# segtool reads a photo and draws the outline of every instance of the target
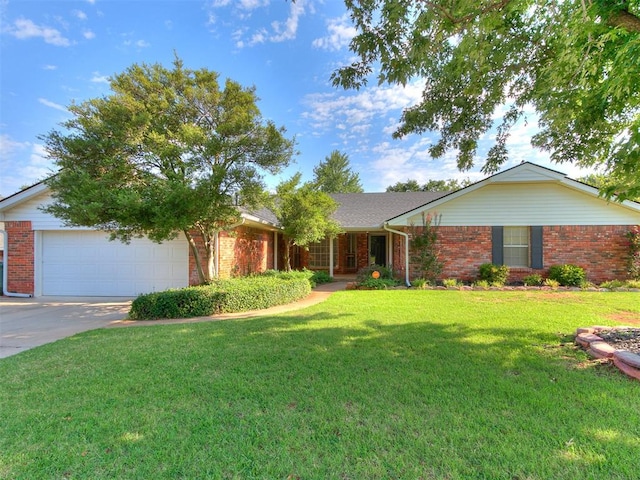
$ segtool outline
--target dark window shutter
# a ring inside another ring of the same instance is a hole
[[[503,226],[492,226],[492,263],[498,265],[502,265],[504,261],[503,260]]]
[[[530,226],[531,244],[531,268],[536,269],[543,269],[543,226]]]

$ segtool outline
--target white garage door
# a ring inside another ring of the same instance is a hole
[[[173,288],[188,286],[188,243],[182,236],[175,240],[158,244],[145,239],[134,239],[128,245],[118,241],[109,241],[105,233],[92,231],[47,231],[42,234],[41,270],[42,274],[42,295],[85,296],[130,296]]]

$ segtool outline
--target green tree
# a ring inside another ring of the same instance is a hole
[[[312,243],[327,237],[334,237],[342,231],[339,224],[331,218],[339,205],[326,193],[319,190],[315,184],[308,182],[300,186],[301,173],[296,173],[291,179],[284,181],[277,186],[272,208],[282,229],[285,242],[284,256],[285,270],[291,270],[290,257],[290,250],[295,245],[306,248]]]
[[[175,58],[172,70],[158,65],[134,65],[110,80],[111,95],[69,106],[73,119],[63,123],[64,132],[54,130],[43,137],[48,155],[60,170],[46,182],[53,191],[54,202],[44,209],[70,224],[92,227],[110,232],[111,238],[127,242],[133,237],[145,235],[157,242],[173,238],[181,232],[186,236],[194,257],[200,281],[206,282],[215,277],[215,237],[218,232],[229,229],[240,217],[237,199],[246,207],[257,207],[265,197],[262,177],[264,172],[277,173],[290,162],[294,147],[293,141],[285,138],[285,130],[262,118],[254,88],[245,88],[229,79],[220,87],[217,73],[204,69],[194,70],[184,69],[181,59]],[[207,256],[201,255],[198,245],[202,246]]]
[[[379,83],[406,84],[417,78],[426,80],[422,100],[404,111],[395,137],[438,130],[441,138],[430,147],[432,157],[439,158],[449,151],[456,152],[458,168],[465,171],[474,165],[479,140],[490,131],[495,131],[495,141],[482,168],[485,173],[494,173],[507,159],[507,140],[515,123],[526,119],[532,106],[538,116],[540,131],[532,138],[533,145],[549,152],[553,161],[573,163],[582,166],[602,165],[620,184],[603,192],[608,196],[618,195],[620,199],[637,197],[640,192],[640,37],[640,0],[593,0],[559,2],[554,0],[345,0],[358,33],[350,43],[357,58],[353,63],[334,72],[333,83],[348,88],[361,88],[375,70]]]
[[[415,180],[408,180],[405,182],[399,182],[386,188],[386,192],[417,192],[421,191],[428,192],[428,191],[435,192],[454,191],[465,187],[473,183],[468,179],[459,181],[455,179],[448,179],[446,180],[428,180],[425,184],[421,185]]]
[[[591,174],[577,179],[598,189],[602,192],[606,192],[610,191],[613,195],[617,195],[617,192],[621,184],[624,184],[625,180],[618,178],[614,178],[610,175],[602,174]],[[640,201],[640,191],[636,197],[629,197],[628,199],[636,201]]]
[[[314,182],[320,191],[327,193],[359,193],[363,192],[358,173],[354,173],[349,166],[349,160],[347,155],[335,150],[323,161],[314,168]]]

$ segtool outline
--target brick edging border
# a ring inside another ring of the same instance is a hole
[[[593,326],[580,328],[576,329],[575,343],[585,349],[588,354],[597,359],[604,359],[609,360],[621,371],[627,375],[635,379],[640,380],[640,355],[634,353],[626,350],[619,350],[614,348],[597,334],[604,330],[609,330],[622,329],[631,327],[617,327]]]

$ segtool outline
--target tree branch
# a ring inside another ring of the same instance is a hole
[[[510,3],[513,0],[500,0],[478,9],[474,12],[468,14],[461,17],[457,17],[452,14],[451,11],[433,1],[425,0],[425,5],[432,8],[437,11],[454,25],[459,24],[467,24],[477,17],[494,11],[500,10]]]
[[[618,27],[623,29],[630,33],[640,33],[640,19],[638,16],[631,13],[627,10],[621,10],[612,14],[607,20],[607,24],[613,27]]]

